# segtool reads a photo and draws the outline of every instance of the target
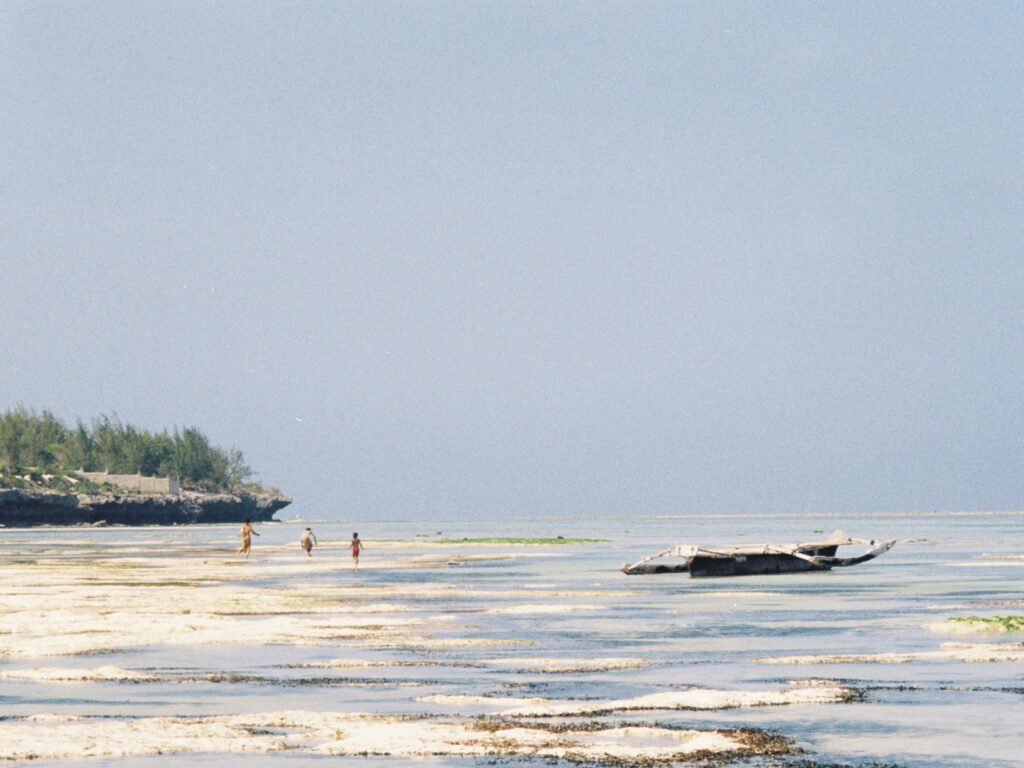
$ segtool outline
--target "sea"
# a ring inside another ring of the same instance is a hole
[[[1013,623],[969,620],[1024,615],[1024,512],[928,512],[731,514],[346,521],[300,520],[258,524],[249,560],[236,556],[237,526],[0,529],[0,762],[38,766],[414,766],[691,764],[686,757],[642,758],[670,730],[765,733],[787,746],[774,754],[695,752],[696,764],[759,766],[1024,766],[1024,635]],[[815,541],[839,528],[858,538],[898,541],[892,550],[873,561],[828,572],[704,579],[678,574],[627,576],[621,566],[673,545]],[[606,752],[564,754],[515,742],[475,755],[455,738],[401,730],[410,723],[471,725],[500,717],[559,725],[625,728]],[[237,726],[240,718],[278,712],[365,714],[368,731],[344,747],[283,717]],[[354,530],[366,542],[357,571],[346,546]],[[307,525],[320,542],[308,558],[296,542]],[[391,735],[370,735],[374,717]]]

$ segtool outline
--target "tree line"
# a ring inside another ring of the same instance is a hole
[[[39,412],[20,406],[0,414],[0,466],[12,469],[33,469],[41,472],[64,473],[78,470],[131,474],[138,472],[144,475],[178,477],[184,486],[210,491],[226,492],[244,489],[253,471],[246,465],[241,451],[234,449],[226,450],[212,445],[204,433],[193,427],[155,432],[122,423],[118,417],[102,415],[87,425],[80,420],[71,428],[47,410]]]

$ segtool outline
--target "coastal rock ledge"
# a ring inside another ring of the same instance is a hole
[[[291,504],[291,498],[264,494],[209,494],[185,492],[180,495],[151,495],[106,493],[94,494],[59,493],[13,489],[0,489],[0,525],[7,527],[30,527],[44,525],[93,525],[102,523],[127,526],[226,523],[240,522],[247,518],[253,521],[269,521],[277,511]]]

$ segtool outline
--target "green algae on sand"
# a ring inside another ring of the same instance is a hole
[[[981,617],[974,616],[962,617],[955,617],[947,619],[947,623],[971,626],[992,631],[1016,632],[1024,631],[1024,616],[1016,615]]]
[[[505,544],[528,545],[572,545],[583,544],[606,543],[607,539],[579,538],[566,538],[558,535],[558,537],[540,538],[494,537],[467,538],[457,539],[446,538],[434,540],[430,543],[445,544]]]

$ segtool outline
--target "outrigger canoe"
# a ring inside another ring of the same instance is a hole
[[[895,545],[896,540],[881,541],[850,538],[844,531],[836,530],[824,541],[795,544],[771,544],[704,547],[693,545],[678,545],[622,567],[622,571],[629,575],[672,573],[689,573],[691,577],[706,577],[752,575],[830,570],[834,567],[852,566],[871,560],[885,553]],[[867,551],[854,557],[837,557],[838,548],[849,545],[867,545]],[[664,557],[682,557],[683,562],[653,562]]]

